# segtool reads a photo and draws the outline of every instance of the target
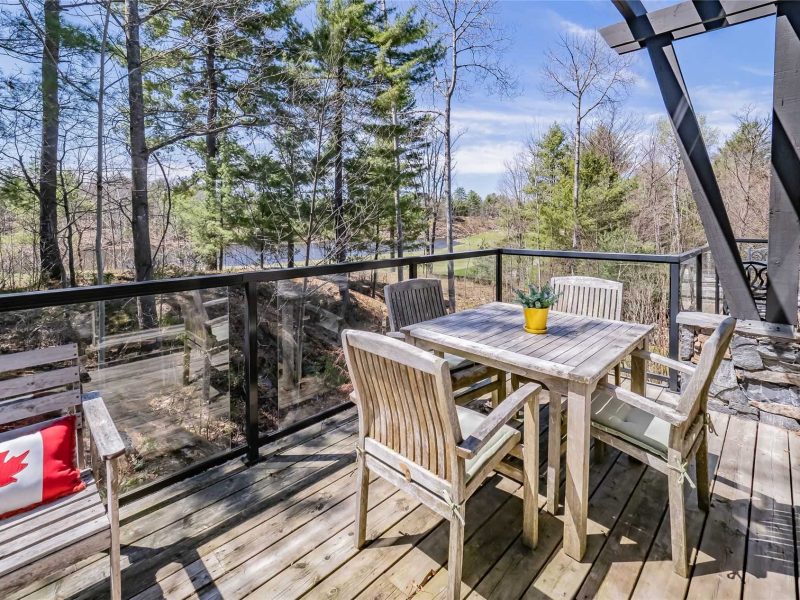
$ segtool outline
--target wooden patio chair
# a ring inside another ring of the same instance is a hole
[[[193,349],[199,350],[203,357],[203,393],[204,401],[208,402],[210,397],[210,387],[213,355],[224,351],[228,348],[229,336],[229,323],[227,314],[210,319],[208,309],[227,304],[229,298],[225,297],[204,301],[198,289],[189,292],[188,297],[182,304],[185,331],[184,342],[183,385],[189,385],[190,379],[191,353]]]
[[[342,333],[343,346],[354,390],[352,397],[358,407],[359,431],[357,446],[357,483],[355,545],[359,549],[365,544],[370,470],[374,472],[450,521],[448,598],[460,598],[466,501],[505,457],[521,443],[521,432],[507,424],[520,410],[524,410],[523,481],[523,540],[530,548],[537,544],[538,513],[538,394],[542,387],[534,383],[527,384],[509,396],[487,416],[454,404],[448,361],[406,343],[374,333],[347,330]]]
[[[383,290],[388,313],[389,330],[388,336],[403,340],[405,336],[399,331],[403,327],[444,316],[448,313],[443,294],[441,280],[432,278],[419,278],[386,285]],[[467,359],[452,354],[444,354],[443,358],[447,361],[450,367],[453,389],[457,390],[456,399],[457,404],[464,404],[491,391],[493,397],[492,402],[495,407],[505,396],[505,374],[496,369],[475,363]]]
[[[0,597],[60,569],[71,565],[98,552],[109,550],[111,599],[118,600],[121,596],[117,459],[125,453],[125,446],[111,418],[99,393],[81,394],[77,344],[60,346],[0,356],[0,429],[7,432],[22,431],[20,424],[68,414],[76,414],[76,462],[86,487],[81,491],[57,499],[33,509],[0,520]],[[106,503],[101,497],[93,472],[103,466],[106,477]],[[88,426],[91,452],[91,469],[85,469],[83,423]],[[56,369],[40,370],[44,366],[51,367],[56,364],[66,365]]]
[[[558,311],[579,315],[620,321],[622,314],[623,284],[615,281],[592,277],[580,276],[563,276],[550,278],[550,287],[561,295],[553,308]]]
[[[700,509],[707,511],[709,504],[708,462],[707,453],[707,391],[731,340],[736,324],[735,319],[729,317],[723,321],[705,343],[697,367],[642,350],[634,351],[634,360],[649,360],[691,376],[680,397],[662,395],[658,400],[609,384],[597,389],[593,397],[591,433],[595,438],[632,456],[668,476],[670,522],[673,568],[677,574],[688,577],[688,554],[683,483],[687,476],[687,463],[694,455],[696,462],[696,484]],[[639,388],[647,384],[640,381]]]
[[[549,286],[560,295],[553,309],[562,312],[583,316],[614,320],[620,320],[622,315],[623,284],[615,281],[585,276],[563,276],[550,278]],[[566,433],[562,414],[566,407],[566,403],[560,395],[550,395],[548,432],[561,432],[561,436],[555,436],[549,433],[548,444],[548,466],[547,509],[551,514],[555,514],[558,504],[561,456],[566,449],[565,438]],[[621,385],[621,367],[617,364],[614,368],[614,385]],[[603,453],[602,444],[595,444],[595,458],[601,458]],[[512,389],[519,387],[519,379],[512,375]]]

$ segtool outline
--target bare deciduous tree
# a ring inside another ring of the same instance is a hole
[[[436,25],[441,44],[447,51],[435,81],[435,88],[444,105],[442,112],[444,140],[444,183],[447,250],[453,253],[452,166],[453,143],[451,121],[453,100],[458,92],[465,92],[472,80],[481,80],[492,91],[508,95],[515,87],[515,77],[502,65],[501,56],[507,45],[507,40],[503,30],[495,20],[496,0],[427,0],[426,7],[431,19]],[[448,261],[448,294],[451,310],[455,310],[454,263]]]
[[[596,31],[588,35],[580,34],[562,34],[558,44],[546,53],[543,70],[544,80],[543,89],[551,98],[569,97],[575,110],[573,185],[573,229],[572,244],[574,250],[580,247],[579,209],[580,205],[580,165],[583,121],[596,109],[622,102],[632,81],[632,74],[630,70],[630,58],[612,52]]]

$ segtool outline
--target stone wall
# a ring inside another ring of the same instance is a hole
[[[749,321],[739,321],[729,349],[716,375],[709,391],[709,408],[800,432],[800,336],[793,328]],[[680,360],[696,362],[705,341],[724,317],[705,313],[679,313],[678,320],[680,331]]]

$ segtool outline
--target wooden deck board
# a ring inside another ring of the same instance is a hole
[[[639,576],[631,597],[638,600],[649,600],[657,596],[674,597],[684,597],[688,584],[688,580],[676,574],[672,568],[671,551],[671,538],[670,523],[666,509],[660,526]],[[712,495],[716,482],[717,468],[725,441],[729,419],[728,415],[714,412],[711,416],[715,434],[709,434],[709,449],[708,474]],[[690,561],[693,565],[696,558],[696,549],[702,534],[706,516],[698,507],[696,493],[690,492],[686,503],[687,517],[687,535],[691,550]]]
[[[795,562],[795,548],[790,477],[789,452],[787,431],[769,425],[759,424],[755,459],[746,563],[743,592],[743,598],[761,599],[770,597],[787,598],[796,593]]]
[[[353,547],[353,412],[333,418],[308,432],[295,434],[280,447],[271,448],[261,463],[248,469],[235,460],[123,508],[123,596],[140,600],[160,598],[380,598],[439,598],[447,580],[447,524],[407,495],[378,480],[370,488],[369,534],[373,540],[358,553]],[[522,547],[520,485],[499,475],[490,479],[468,503],[462,598],[491,599],[598,597],[682,598],[797,597],[796,534],[800,488],[800,436],[732,416],[713,415],[718,436],[709,436],[712,506],[708,516],[697,509],[692,490],[687,505],[694,566],[691,581],[678,578],[671,570],[664,476],[616,452],[608,452],[602,463],[591,465],[588,550],[583,562],[572,561],[562,551],[563,515],[541,514],[539,544],[534,552]],[[14,596],[29,598],[106,598],[108,562],[104,555],[97,555]]]

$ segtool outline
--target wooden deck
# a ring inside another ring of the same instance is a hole
[[[374,541],[360,553],[353,549],[354,484],[353,465],[356,426],[352,410],[284,440],[280,447],[265,448],[265,460],[248,470],[235,460],[122,508],[123,588],[125,598],[169,598],[433,598],[446,586],[447,527],[439,517],[381,480],[371,486],[368,534]],[[490,479],[467,504],[463,596],[472,599],[592,597],[621,598],[747,598],[775,600],[798,597],[797,542],[800,535],[800,436],[770,426],[713,413],[716,435],[710,435],[711,511],[706,517],[690,499],[689,533],[693,549],[690,580],[677,577],[671,570],[666,477],[613,451],[591,467],[588,548],[584,562],[575,562],[561,552],[562,518],[542,513],[538,548],[531,552],[521,545],[522,490],[519,485],[498,475]],[[26,598],[106,598],[108,561],[100,554],[17,594]]]

